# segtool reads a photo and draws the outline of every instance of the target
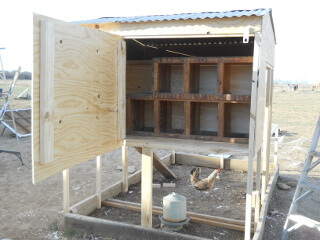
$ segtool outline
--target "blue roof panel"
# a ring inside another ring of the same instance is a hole
[[[220,12],[213,12],[191,13],[187,13],[167,15],[157,15],[145,16],[123,17],[105,17],[96,19],[79,21],[75,21],[75,23],[84,24],[90,24],[113,23],[132,23],[137,22],[160,21],[183,20],[208,19],[221,18],[243,17],[246,16],[261,16],[265,15],[271,11],[269,7],[268,9],[241,10],[237,10]]]

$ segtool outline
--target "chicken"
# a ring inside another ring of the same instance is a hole
[[[195,167],[191,170],[190,175],[190,179],[193,186],[198,190],[212,190],[215,182],[217,179],[217,178],[221,172],[221,169],[219,168],[214,170],[208,177],[204,179],[200,179],[200,176],[201,170],[199,167]]]

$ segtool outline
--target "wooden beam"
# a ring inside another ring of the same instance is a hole
[[[223,138],[225,135],[225,103],[221,102],[219,102],[218,105],[218,137]]]
[[[137,147],[150,147],[158,149],[162,149],[171,150],[191,152],[208,153],[220,153],[238,155],[248,155],[248,145],[246,144],[235,143],[231,144],[223,142],[213,141],[192,140],[188,139],[178,139],[158,137],[148,137],[142,136],[144,137],[134,136],[127,136],[126,140],[128,146]]]
[[[267,185],[268,184],[269,176],[270,151],[271,136],[272,112],[272,93],[273,73],[272,69],[267,69],[267,77],[266,75],[267,81],[266,92],[265,113],[264,126],[263,141],[263,145],[264,149],[263,154],[263,162],[262,169],[263,167],[262,184],[262,200],[264,199]]]
[[[54,23],[51,21],[41,21],[41,27],[40,36],[41,40],[40,51],[40,62],[41,60],[40,69],[40,164],[47,164],[53,162],[54,158],[54,88],[54,73],[55,50]]]
[[[187,216],[191,217],[190,222],[199,223],[213,226],[226,228],[235,230],[240,231],[244,231],[244,228],[245,222],[240,220],[231,219],[220,217],[205,215],[191,212],[187,212]],[[123,201],[115,199],[110,199],[102,202],[102,205],[106,206],[113,207],[130,210],[132,211],[141,212],[141,204],[130,202]],[[152,208],[152,213],[155,215],[162,215],[163,213],[163,208],[154,206]],[[253,228],[253,223],[252,226]]]
[[[152,228],[152,193],[153,171],[153,149],[151,148],[142,148],[142,162],[141,167],[142,171],[141,184],[141,225],[143,227]]]
[[[92,213],[96,208],[97,204],[97,194],[95,194],[77,203],[71,207],[70,208],[70,212],[79,214],[84,215],[88,215]],[[102,190],[101,194],[101,198],[104,199],[112,198],[116,196],[122,192],[122,181],[120,181]],[[139,183],[141,180],[141,170],[140,170],[135,173],[131,175],[130,175],[128,180],[129,186],[133,184]]]
[[[151,132],[142,131],[134,130],[136,131],[132,131],[128,134],[126,139],[133,137],[135,138],[141,136],[145,136],[149,138],[156,137],[156,138],[160,137],[168,139],[169,138],[173,138],[183,140],[181,139],[190,140],[199,140],[215,142],[224,142],[238,144],[247,144],[248,142],[248,138],[247,140],[246,135],[243,135],[243,137],[221,137],[206,135],[201,135],[200,136],[201,132],[198,132],[199,135],[191,135],[187,136],[184,134],[179,133],[161,132],[157,133]],[[163,128],[163,132],[166,129],[168,130],[166,131],[170,131],[170,128]],[[158,147],[161,149],[168,149],[163,146]],[[165,120],[163,123],[165,127],[166,127]],[[172,146],[167,150],[171,150]],[[129,135],[133,135],[134,136],[129,136]],[[198,151],[193,151],[196,152]]]
[[[159,92],[161,93],[152,93],[147,94],[141,93],[129,93],[126,95],[127,99],[142,100],[158,100],[181,101],[187,101],[208,102],[212,102],[219,103],[217,102],[232,103],[250,103],[251,101],[251,95],[226,94],[208,94],[188,93],[184,93],[180,94],[176,93],[163,93]]]
[[[259,61],[260,53],[259,38],[255,36],[254,51],[253,73],[252,76],[252,89],[251,96],[252,94],[252,99],[250,107],[250,112],[249,135],[249,143],[248,166],[247,187],[246,200],[246,204],[245,219],[246,223],[245,228],[245,235],[244,240],[250,240],[251,236],[250,227],[252,216],[251,206],[252,206],[253,179],[253,165],[255,154],[255,140],[256,118],[257,94],[258,83],[259,77],[258,73],[259,69]],[[257,32],[256,35],[260,35]]]
[[[162,174],[167,178],[176,178],[176,176],[161,160],[153,151],[153,166]],[[142,154],[142,148],[138,147],[135,147],[136,150],[141,154]]]
[[[79,215],[77,214],[65,213],[64,216],[66,227],[67,229],[71,229],[77,232],[93,233],[100,236],[118,238],[120,233],[122,239],[156,240],[164,240],[162,239],[171,240],[208,240],[210,239],[190,235],[173,232],[164,231],[160,229],[148,228],[130,224],[92,217]]]
[[[183,92],[186,93],[190,93],[191,91],[191,78],[190,74],[191,76],[190,70],[191,72],[190,65],[188,62],[184,62],[186,63],[183,63],[183,69],[184,77],[183,84],[184,88]]]
[[[96,159],[96,165],[97,169],[96,178],[96,186],[97,204],[97,208],[100,209],[101,207],[101,203],[102,197],[101,199],[102,182],[102,165],[101,156],[97,156]]]
[[[161,108],[160,110],[161,104],[159,100],[155,100],[154,103],[154,132],[156,133],[160,133],[161,129],[160,123],[161,119]]]
[[[194,154],[190,154],[176,153],[176,164],[195,166],[206,167],[215,168],[219,168],[220,166],[221,158]],[[235,159],[231,159],[225,158],[224,161],[224,169],[227,170],[238,170],[247,171],[248,169],[248,162],[247,160]],[[275,165],[271,163],[270,166],[270,172],[274,172]],[[256,162],[254,162],[253,167],[253,171],[256,172],[257,170],[257,166]]]
[[[256,195],[255,212],[254,223],[255,221],[255,227],[256,229],[259,219],[260,212],[261,194],[261,147],[257,153],[256,164],[256,192],[255,190]],[[273,167],[275,166],[274,164]]]
[[[190,101],[186,101],[184,104],[184,108],[185,122],[185,128],[184,132],[186,136],[190,136],[191,134],[192,123],[190,122],[192,122],[191,109],[191,103]]]
[[[126,107],[125,109],[126,103],[126,42],[122,40],[121,40],[117,42],[118,66],[117,65],[118,73],[118,139],[124,139],[126,135]]]
[[[65,213],[69,213],[70,211],[69,207],[70,205],[70,196],[69,175],[69,169],[67,169],[63,171],[63,210]]]
[[[263,235],[266,218],[267,213],[268,211],[268,207],[272,196],[273,190],[278,178],[279,174],[279,167],[277,164],[275,167],[275,170],[271,178],[270,179],[266,192],[265,197],[263,200],[260,215],[259,221],[257,226],[256,229],[255,233],[253,237],[253,240],[259,240],[263,239]]]
[[[126,145],[126,141],[125,139],[122,148],[122,192],[124,193],[128,191],[128,146]]]

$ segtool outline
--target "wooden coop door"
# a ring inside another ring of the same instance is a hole
[[[34,52],[33,107],[33,130],[32,137],[33,183],[38,182],[73,166],[120,147],[124,138],[125,124],[125,107],[124,103],[125,85],[125,47],[124,42],[120,36],[103,32],[76,24],[63,22],[39,15],[34,15]]]

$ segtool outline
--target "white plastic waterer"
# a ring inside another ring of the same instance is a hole
[[[186,213],[186,198],[183,196],[174,192],[163,198],[163,216],[160,217],[161,221],[166,225],[176,226],[180,226],[185,224],[188,222],[189,218],[187,218]]]

